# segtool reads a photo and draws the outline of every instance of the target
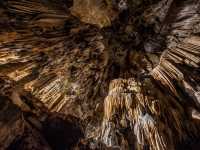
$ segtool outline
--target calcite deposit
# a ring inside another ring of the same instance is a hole
[[[200,42],[200,0],[186,0],[182,1],[176,0],[0,0],[0,150],[108,150],[112,149],[127,150],[200,150]]]

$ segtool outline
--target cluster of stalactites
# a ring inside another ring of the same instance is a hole
[[[193,71],[197,70],[200,66],[200,38],[198,37],[191,37],[186,39],[182,42],[178,44],[174,47],[166,50],[165,51],[161,57],[160,63],[157,67],[153,69],[151,73],[154,79],[161,81],[162,84],[167,87],[177,96],[179,96],[176,89],[177,89],[174,83],[175,80],[178,83],[184,88],[185,92],[189,94],[193,99],[196,104],[196,106],[200,108],[200,100],[199,98],[200,88],[198,76],[197,78],[192,76],[192,74],[180,68],[182,66],[187,66],[188,68],[192,68]],[[192,84],[191,81],[195,82],[195,87],[193,82]]]
[[[167,127],[161,122],[156,119],[160,114],[160,108],[158,100],[151,100],[146,97],[142,92],[141,84],[133,79],[116,79],[111,82],[109,88],[109,95],[105,98],[104,107],[104,118],[102,126],[102,133],[101,138],[104,143],[108,146],[118,146],[122,147],[118,142],[117,138],[117,134],[119,126],[125,128],[129,126],[137,139],[136,143],[138,149],[142,148],[147,145],[152,149],[157,150],[173,149],[173,145],[171,141],[170,142],[171,137],[171,133],[169,131],[167,135],[162,131]],[[119,118],[115,118],[115,115],[118,115]],[[113,123],[117,120],[118,123]],[[145,110],[151,110],[149,112]]]

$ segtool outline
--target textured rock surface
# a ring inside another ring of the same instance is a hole
[[[120,149],[124,150],[133,149],[143,150],[148,149],[153,150],[198,149],[200,126],[200,75],[200,4],[199,0],[187,0],[183,1],[173,0],[90,0],[7,0],[0,0],[0,109],[0,149],[39,149],[55,150],[76,149]]]

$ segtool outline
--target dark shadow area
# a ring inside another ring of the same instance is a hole
[[[79,139],[83,138],[84,136],[82,131],[78,125],[79,124],[75,118],[74,117],[70,117],[66,119],[62,119],[61,117],[53,116],[51,116],[46,120],[44,124],[43,131],[45,138],[53,150],[69,150],[71,147],[76,145],[79,141]]]

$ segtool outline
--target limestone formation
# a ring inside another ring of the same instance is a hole
[[[134,149],[139,150],[198,150],[200,146],[200,59],[200,0],[194,0],[96,0],[0,0],[0,150],[80,150],[85,149],[102,150],[111,149],[130,150]]]

